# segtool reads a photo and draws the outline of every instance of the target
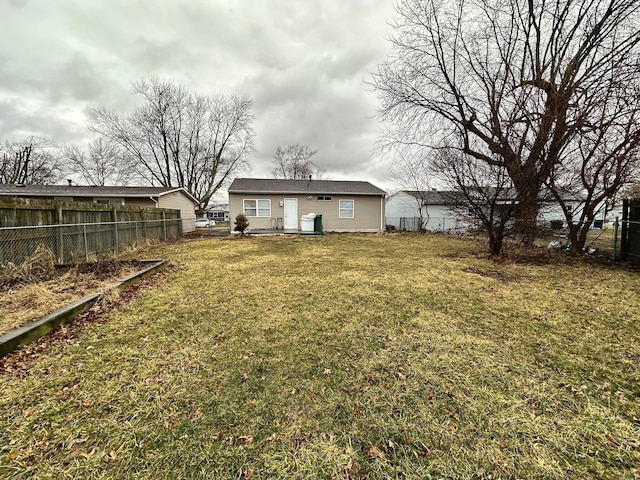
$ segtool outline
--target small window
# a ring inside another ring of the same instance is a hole
[[[332,196],[326,195],[320,195],[318,196],[317,197],[317,201],[330,201],[332,200]]]
[[[354,218],[354,200],[339,200],[339,218]]]
[[[245,216],[262,217],[271,217],[271,201],[268,199],[264,199],[256,200],[252,199],[243,200],[243,211]]]

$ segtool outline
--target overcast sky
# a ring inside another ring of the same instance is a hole
[[[257,152],[251,157],[252,168],[245,176],[269,177],[272,169],[271,159],[277,146],[301,143],[319,151],[314,161],[327,171],[325,179],[367,180],[387,190],[393,185],[388,178],[389,165],[372,153],[378,133],[376,94],[365,83],[389,51],[389,22],[394,16],[394,0],[189,0],[0,0],[0,140],[19,139],[33,135],[48,137],[61,144],[86,142],[91,138],[87,128],[87,112],[98,105],[125,112],[134,108],[139,100],[132,92],[132,82],[154,75],[179,82],[199,93],[236,93],[253,98]]]

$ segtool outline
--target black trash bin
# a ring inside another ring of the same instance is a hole
[[[322,234],[323,233],[322,216],[317,214],[314,220],[314,233],[318,234]]]

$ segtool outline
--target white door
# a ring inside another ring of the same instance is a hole
[[[298,215],[297,202],[297,198],[284,198],[284,219],[283,221],[285,230],[298,230],[298,221],[297,217]]]

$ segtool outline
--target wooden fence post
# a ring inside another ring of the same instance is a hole
[[[63,265],[64,261],[64,238],[62,230],[63,218],[63,210],[61,205],[56,208],[57,222],[58,226],[56,228],[56,242],[58,263]]]
[[[164,241],[168,240],[167,239],[166,219],[166,217],[165,212],[163,209],[162,213],[163,231],[164,237]]]
[[[118,237],[117,220],[118,216],[117,215],[117,209],[115,206],[112,210],[112,218],[114,229],[114,251],[118,253],[118,247],[119,241]]]

